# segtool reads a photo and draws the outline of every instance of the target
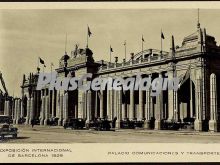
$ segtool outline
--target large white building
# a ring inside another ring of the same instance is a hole
[[[175,122],[180,121],[185,124],[191,122],[188,127],[198,131],[218,131],[219,114],[220,110],[219,100],[220,88],[218,88],[220,73],[220,47],[216,45],[215,37],[206,34],[206,29],[202,29],[198,23],[197,28],[194,33],[184,38],[181,47],[175,46],[174,37],[170,37],[170,51],[168,52],[151,49],[145,50],[136,54],[131,53],[131,59],[119,63],[117,60],[113,63],[102,60],[97,62],[93,60],[93,53],[89,48],[73,50],[70,56],[66,54],[62,56],[59,62],[59,68],[56,69],[59,77],[80,77],[87,73],[92,73],[94,77],[108,77],[115,78],[120,76],[124,78],[135,77],[138,73],[142,73],[142,77],[166,77],[170,78],[177,77],[181,79],[179,91],[169,90],[162,91],[158,96],[153,97],[150,95],[151,90],[141,91],[143,90],[119,91],[110,90],[96,91],[89,90],[85,92],[81,90],[67,91],[49,91],[47,86],[40,91],[35,90],[39,73],[30,73],[28,78],[24,76],[21,87],[22,91],[22,97],[15,99],[12,114],[16,124],[21,117],[26,117],[26,124],[30,123],[32,119],[39,119],[41,125],[46,125],[49,118],[54,117],[59,118],[58,125],[63,125],[68,118],[81,118],[85,119],[87,124],[92,122],[97,118],[106,118],[111,121],[115,121],[115,127],[118,128],[124,127],[125,123],[131,122],[136,123],[136,126],[142,127],[148,129],[164,129],[164,122]],[[5,107],[5,113],[9,114],[9,109]]]

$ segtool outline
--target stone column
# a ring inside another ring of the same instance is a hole
[[[75,106],[74,104],[75,112],[75,117],[77,120],[78,116],[78,103],[79,102],[75,101]],[[74,99],[78,100],[78,95],[76,95],[74,95]],[[73,91],[78,93],[77,94],[79,93],[77,92],[79,91]]]
[[[66,92],[64,96],[64,105],[63,118],[63,126],[65,124],[68,118],[68,98],[69,100],[68,96],[68,92]]]
[[[66,97],[66,93],[64,93],[63,98],[63,110],[62,114],[63,118],[62,125],[64,125],[66,120],[66,102],[67,104],[66,100],[67,102]]]
[[[113,110],[113,118],[117,117],[117,100],[118,102],[117,97],[117,91],[115,90],[113,90],[113,105],[112,105],[114,109]]]
[[[161,120],[163,109],[163,91],[161,91],[157,97],[156,95],[156,104],[155,119],[156,119],[155,122],[155,130],[160,130],[161,128]],[[159,78],[162,78],[162,74],[160,72],[159,74]]]
[[[124,120],[127,116],[126,107],[126,103],[125,103],[123,104],[122,105],[122,120]]]
[[[60,118],[59,117],[60,105],[60,92],[58,90],[55,92],[56,96],[56,117]]]
[[[98,116],[98,91],[95,91],[95,118],[99,117]]]
[[[32,97],[30,98],[29,107],[29,118],[28,123],[31,124],[31,120],[34,119],[34,98]]]
[[[100,118],[103,118],[104,117],[103,113],[104,115],[104,104],[103,106],[104,102],[103,92],[101,89],[100,94]]]
[[[44,125],[45,113],[45,97],[47,97],[43,95],[42,98],[41,111],[40,124],[40,125]]]
[[[130,100],[129,113],[129,120],[133,120],[134,118],[134,90],[132,90],[134,89],[130,90]]]
[[[177,95],[177,91],[172,90],[168,90],[168,121],[171,121],[176,120],[176,116],[175,115],[178,109],[178,104]],[[168,72],[168,78],[170,79],[174,77],[175,77],[175,72],[174,74],[171,70],[171,72]]]
[[[165,101],[164,106],[164,114],[163,118],[166,119],[167,119],[167,103]]]
[[[5,100],[4,105],[4,115],[7,115],[8,113],[8,102],[9,101]]]
[[[11,109],[10,105],[10,101],[7,101],[7,114],[6,115],[10,116],[10,107]]]
[[[144,110],[143,97],[143,92],[140,88],[139,91],[139,100],[138,113],[138,120],[140,120],[141,121],[144,117]]]
[[[63,100],[64,98],[62,93],[60,96],[59,110],[58,114],[59,112],[59,115],[58,126],[62,126],[63,112]]]
[[[21,108],[22,104],[21,103],[21,99],[19,99],[18,102],[18,121],[21,117]]]
[[[37,118],[39,114],[39,108],[40,110],[39,106],[40,92],[41,91],[36,91],[36,93],[35,97],[36,95],[35,100],[36,105],[35,114],[34,118]]]
[[[218,131],[217,122],[217,97],[216,82],[216,76],[213,72],[210,76],[210,114],[209,127],[209,131],[213,132],[217,132]]]
[[[109,116],[109,120],[113,120],[113,116],[114,106],[113,107],[114,103],[114,101],[113,97],[114,99],[113,90],[111,90],[109,91],[110,95],[110,107]]]
[[[201,84],[202,86],[201,81],[201,79],[199,75],[197,75],[196,80],[196,118],[194,124],[194,129],[197,131],[202,131],[202,97]]]
[[[91,102],[92,100],[91,99],[92,95],[91,90],[88,90],[87,95],[87,105],[86,103],[87,107],[87,116],[86,123],[89,124],[91,119],[91,112],[92,108],[91,110],[92,106],[91,108]]]
[[[122,108],[122,90],[118,90],[120,91],[116,91],[116,94],[118,102],[117,110],[117,114],[116,127],[115,125],[116,129],[117,129],[121,128],[120,121],[121,123],[122,116],[122,112],[121,114]]]
[[[9,101],[5,101],[4,106],[4,115],[10,116],[9,115],[9,107],[10,109],[9,105]]]
[[[44,125],[47,125],[47,123],[49,116],[49,106],[50,108],[49,101],[49,93],[48,91],[48,95],[45,96],[45,107],[44,112],[45,114]]]
[[[55,117],[55,113],[54,115],[55,109],[55,91],[53,90],[51,91],[52,95],[51,100],[52,104],[51,107],[52,105],[51,110],[51,116],[52,118]]]
[[[145,118],[144,127],[145,129],[149,129],[150,127],[150,119],[151,115],[150,117],[151,107],[151,99],[152,99],[150,95],[150,90],[148,90],[150,89],[146,90],[146,103],[145,108],[146,106],[145,111]]]
[[[4,113],[6,114],[4,115],[9,115],[9,101],[5,101],[6,105],[6,109]]]
[[[23,101],[21,99],[21,118],[25,117],[24,116],[24,112]]]
[[[14,102],[14,115],[13,124],[16,124],[17,116],[17,99],[15,99]]]
[[[4,116],[6,113],[6,107],[7,109],[6,105],[8,105],[6,103],[7,101],[2,102],[4,103]]]
[[[16,119],[16,123],[17,125],[20,118],[20,108],[21,104],[20,103],[20,99],[17,99],[17,110]]]
[[[81,118],[85,119],[86,117],[86,92],[81,90],[78,90],[78,117]]]
[[[4,101],[4,115],[8,114],[7,113],[7,101]]]
[[[193,87],[193,86],[192,82],[193,84],[191,77],[191,72],[190,74],[190,116],[192,119],[194,115],[193,112],[193,100],[194,102],[193,97],[193,89],[192,91]]]
[[[110,95],[111,91],[107,89],[107,117],[110,121],[111,117],[111,93]]]
[[[27,99],[27,111],[26,120],[25,124],[29,124],[30,110],[30,101],[31,101],[29,97]],[[15,114],[15,113],[14,112],[14,114]]]

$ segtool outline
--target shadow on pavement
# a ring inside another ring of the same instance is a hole
[[[14,140],[19,139],[29,139],[31,137],[18,137]],[[13,139],[13,138],[12,137],[12,139]]]

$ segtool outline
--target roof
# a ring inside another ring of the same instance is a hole
[[[161,54],[161,50],[155,49],[147,49],[142,51],[141,51],[134,55],[134,59],[138,59],[139,58],[143,55],[143,56],[148,55],[160,55]],[[168,55],[168,52],[164,51],[162,51],[162,55]],[[130,58],[129,62],[131,60]]]

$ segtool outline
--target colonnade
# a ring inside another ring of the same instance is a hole
[[[35,118],[40,118],[40,125],[47,125],[48,118],[55,117],[59,118],[58,125],[62,125],[67,121],[70,116],[70,110],[69,103],[77,98],[77,102],[73,105],[74,110],[74,114],[73,118],[83,118],[88,123],[95,118],[106,118],[111,121],[116,119],[116,128],[120,128],[120,122],[125,119],[143,121],[144,123],[144,128],[149,128],[149,122],[151,118],[155,118],[155,129],[161,129],[161,120],[173,121],[171,120],[177,121],[180,117],[180,111],[184,105],[178,102],[178,92],[172,90],[168,90],[166,95],[166,97],[162,91],[158,96],[152,97],[151,94],[151,89],[135,91],[135,90],[126,91],[120,90],[88,91],[77,91],[78,94],[70,97],[69,93],[65,91],[49,91],[47,88],[40,91],[35,91],[27,97],[27,112],[24,111],[24,107],[21,99],[17,98],[14,99],[14,103],[12,107],[13,111],[12,112],[13,120],[14,124],[18,124],[19,119],[26,116],[26,124],[31,124],[31,120]],[[204,106],[203,108],[204,98],[203,81],[199,75],[197,75],[194,81],[195,87],[195,100],[190,100],[191,102],[195,101],[195,115],[190,107],[190,116],[195,117],[194,128],[197,132],[202,130],[202,123],[204,119]],[[213,72],[210,76],[210,110],[209,131],[218,131],[217,97],[216,76]],[[4,108],[4,115],[10,115],[10,108],[9,101],[5,101]],[[134,100],[138,98],[138,103]],[[162,73],[157,75],[161,77]]]

